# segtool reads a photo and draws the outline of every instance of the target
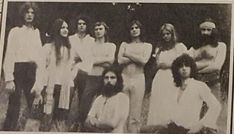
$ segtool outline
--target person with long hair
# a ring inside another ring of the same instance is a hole
[[[41,131],[66,131],[65,121],[67,118],[70,106],[70,98],[72,91],[74,87],[72,71],[73,63],[73,58],[71,50],[71,45],[68,38],[68,24],[62,19],[56,19],[52,25],[51,34],[52,42],[48,43],[43,46],[44,49],[44,53],[46,57],[45,62],[46,62],[45,67],[45,74],[48,74],[45,76],[46,82],[45,80],[46,89],[45,102],[43,111],[45,114],[44,118],[42,122],[42,126]]]
[[[41,98],[40,92],[43,88],[42,84],[43,78],[43,55],[42,44],[40,36],[40,32],[36,24],[38,20],[38,7],[36,3],[28,2],[21,5],[19,12],[20,16],[19,21],[20,19],[20,25],[15,27],[11,29],[8,36],[6,52],[4,63],[3,67],[6,84],[6,88],[9,93],[9,99],[7,112],[6,117],[3,128],[3,130],[8,131],[14,131],[18,129],[17,127],[20,109],[21,90],[26,97],[27,104],[27,108],[31,111],[34,98]]]
[[[172,107],[167,104],[171,104],[169,97],[173,94],[175,86],[173,80],[171,69],[172,62],[179,56],[186,52],[187,50],[186,46],[182,43],[177,41],[176,31],[174,26],[172,24],[166,23],[161,26],[160,31],[160,38],[159,43],[156,49],[155,50],[155,54],[156,66],[158,70],[153,80],[152,85],[152,89],[149,108],[148,120],[147,124],[149,125],[153,125],[164,124],[168,122],[171,116],[173,116],[173,111]]]
[[[170,97],[164,97],[171,100],[171,103],[167,105],[173,108],[173,116],[170,117],[170,121],[165,124],[146,126],[141,128],[141,132],[147,132],[165,134],[201,134],[205,133],[212,134],[217,134],[218,127],[216,123],[221,110],[221,106],[219,102],[216,97],[212,94],[210,89],[207,84],[201,81],[195,79],[197,74],[197,67],[192,57],[187,54],[183,54],[174,60],[172,64],[172,68],[173,80],[175,84],[175,88],[172,90],[176,91],[171,93]],[[200,114],[202,106],[205,101],[208,107],[208,110],[204,117],[200,118]]]
[[[133,20],[130,24],[128,28],[128,33],[130,37],[128,41],[129,42],[123,42],[120,47],[118,55],[118,63],[123,67],[123,71],[122,75],[124,80],[124,92],[128,94],[130,99],[130,110],[128,122],[127,124],[129,133],[130,132],[138,132],[141,125],[140,122],[141,111],[144,94],[145,88],[144,66],[149,59],[151,54],[152,49],[152,45],[150,43],[146,43],[144,39],[144,29],[142,24],[137,20]]]
[[[209,19],[204,20],[199,26],[200,30],[198,39],[197,44],[190,48],[189,52],[190,56],[194,59],[197,65],[198,69],[198,79],[202,81],[207,83],[207,84],[211,89],[214,94],[218,99],[221,103],[223,101],[222,96],[220,82],[220,73],[226,57],[226,45],[224,42],[220,42],[219,39],[218,35],[218,31],[215,24],[213,20],[209,18]]]
[[[84,89],[83,94],[80,99],[81,101],[78,118],[78,121],[81,126],[79,131],[83,131],[82,128],[92,103],[95,96],[101,92],[97,89],[99,89],[101,85],[102,75],[103,70],[108,67],[109,67],[113,64],[115,56],[116,46],[114,43],[109,42],[108,37],[108,32],[109,28],[106,23],[102,21],[99,21],[94,24],[94,27],[93,32],[94,30],[95,41],[91,49],[93,66],[90,73],[88,73],[86,84]]]
[[[104,70],[102,74],[102,84],[100,93],[101,93],[94,101],[87,118],[85,124],[88,133],[89,132],[114,132],[121,133],[125,132],[125,127],[129,112],[129,97],[125,94],[122,92],[123,86],[123,80],[120,71],[113,67]]]

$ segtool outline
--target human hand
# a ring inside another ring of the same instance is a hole
[[[38,107],[42,104],[43,100],[42,96],[40,95],[36,95],[33,102],[33,108],[35,109],[40,108]]]
[[[6,84],[5,89],[6,89],[8,93],[13,93],[15,90],[15,85],[13,80],[11,81],[7,81]]]

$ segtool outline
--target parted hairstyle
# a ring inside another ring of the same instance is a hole
[[[34,18],[32,23],[34,27],[37,27],[38,23],[39,14],[38,13],[39,9],[36,3],[32,2],[26,2],[20,6],[19,11],[19,24],[21,27],[24,23],[25,25],[24,15],[25,17],[25,15],[28,11],[28,9],[32,8],[34,12]]]
[[[191,58],[188,54],[184,54],[180,56],[173,61],[171,69],[172,69],[172,73],[173,75],[174,81],[177,87],[180,87],[182,84],[181,76],[180,75],[179,70],[183,65],[188,66],[191,68],[190,77],[191,78],[196,78],[197,71],[197,67],[195,63],[195,62],[192,57]]]
[[[161,27],[159,33],[160,34],[159,45],[158,43],[159,47],[161,47],[163,49],[167,47],[171,48],[172,47],[176,44],[177,40],[177,35],[175,27],[171,24],[169,23],[164,23]],[[163,38],[163,32],[164,30],[168,31],[171,35],[172,36],[171,40],[168,45],[165,45],[165,42]]]
[[[61,54],[60,49],[63,45],[64,46],[68,48],[68,56],[70,59],[70,51],[71,45],[69,41],[68,37],[63,37],[60,35],[60,31],[64,22],[66,22],[63,19],[59,18],[60,19],[56,19],[53,24],[52,26],[51,33],[52,41],[54,41],[55,48],[56,54],[56,64],[58,64],[58,62],[59,62],[61,58]]]
[[[116,88],[115,92],[117,93],[122,91],[123,89],[123,79],[121,73],[121,71],[116,67],[111,66],[111,67],[105,69],[102,74],[102,88],[104,85],[104,79],[105,75],[109,72],[113,72],[116,76],[117,77],[117,81],[115,87]]]
[[[140,29],[140,39],[143,43],[144,42],[146,38],[145,35],[145,29],[141,22],[138,20],[132,20],[128,25],[127,29],[128,27],[128,34],[127,43],[130,43],[132,40],[132,38],[130,34],[130,31],[133,25],[136,24]]]
[[[91,21],[90,17],[89,17],[85,14],[81,14],[79,15],[74,19],[74,23],[73,21],[76,30],[77,32],[77,25],[79,20],[81,20],[85,21],[86,25],[86,34],[90,34],[90,21]]]
[[[103,21],[98,21],[94,24],[93,31],[95,31],[95,27],[98,26],[99,26],[103,25],[105,29],[105,33],[104,38],[105,36],[105,42],[108,42],[109,40],[108,31],[109,33],[109,26]]]

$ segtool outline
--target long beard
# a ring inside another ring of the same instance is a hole
[[[205,44],[203,45],[209,44],[213,44],[217,43],[217,40],[215,36],[209,35],[201,35],[200,38],[200,43]]]
[[[105,85],[104,86],[102,90],[102,94],[103,96],[110,97],[116,94],[116,86],[112,85],[109,83],[108,83]]]

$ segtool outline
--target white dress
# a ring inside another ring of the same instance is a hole
[[[148,119],[147,125],[161,125],[166,124],[170,121],[171,113],[173,114],[173,108],[168,104],[173,104],[170,102],[175,101],[169,98],[172,98],[173,94],[176,94],[175,85],[174,83],[172,74],[171,69],[159,69],[154,78],[152,84],[152,90],[151,94],[149,110]],[[174,48],[173,48],[169,50],[161,51],[160,55],[159,53],[158,63],[163,63],[172,64],[173,61],[179,56],[186,52],[187,50],[186,46],[182,43],[177,43]]]

